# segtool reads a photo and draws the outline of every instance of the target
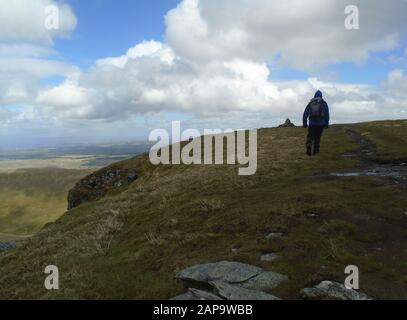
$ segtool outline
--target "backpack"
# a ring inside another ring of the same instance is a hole
[[[312,120],[317,120],[324,119],[325,115],[324,110],[325,103],[323,99],[321,98],[316,98],[312,99],[309,105],[310,110],[310,114],[309,118]]]

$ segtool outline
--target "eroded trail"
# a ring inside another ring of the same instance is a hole
[[[358,132],[347,128],[346,132],[349,139],[359,145],[359,148],[351,152],[341,155],[344,157],[350,157],[358,159],[359,163],[358,167],[353,170],[337,172],[332,172],[326,175],[332,177],[377,177],[382,178],[385,183],[389,185],[399,185],[407,188],[407,163],[396,161],[392,162],[387,160],[386,162],[378,160],[377,149],[374,143],[373,143]]]

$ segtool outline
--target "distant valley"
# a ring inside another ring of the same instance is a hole
[[[0,151],[0,172],[9,171],[26,168],[47,168],[78,169],[87,169],[104,167],[118,161],[124,160],[136,155],[140,154],[148,150],[150,144],[139,142],[131,143],[105,144],[92,144],[94,145],[79,144],[67,145],[56,148],[46,148],[25,150],[9,151]]]
[[[37,232],[46,224],[54,221],[62,215],[67,209],[67,195],[69,190],[82,178],[100,168],[132,157],[148,150],[148,145],[141,143],[123,143],[119,144],[81,145],[68,145],[57,148],[49,148],[0,152],[0,241],[7,241],[20,240]]]

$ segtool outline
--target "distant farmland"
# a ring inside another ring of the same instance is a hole
[[[73,145],[50,149],[41,149],[4,152],[0,152],[0,241],[20,240],[39,231],[44,225],[57,219],[66,211],[68,191],[82,178],[101,167],[123,160],[144,152],[148,150],[148,145],[139,143],[125,143],[112,145],[107,144],[90,146],[82,145]]]

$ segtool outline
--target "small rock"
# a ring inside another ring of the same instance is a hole
[[[181,280],[186,281],[207,282],[213,281],[220,280],[233,283],[243,282],[260,274],[263,270],[258,267],[245,264],[238,262],[233,262],[223,261],[218,263],[212,263],[196,265],[186,269],[178,273],[176,277]]]
[[[284,233],[274,232],[266,236],[266,239],[269,240],[277,238],[280,238],[284,236]]]
[[[268,253],[270,254],[265,254],[260,257],[260,260],[263,261],[268,262],[275,261],[278,257],[278,255],[274,253]]]
[[[313,218],[317,218],[320,216],[316,214],[308,214],[308,217]]]
[[[216,293],[220,296],[228,300],[235,300],[233,301],[240,300],[281,300],[274,296],[264,292],[246,289],[236,285],[233,285],[223,281],[211,281],[209,284],[214,287]]]
[[[403,215],[407,216],[407,211],[403,213],[405,214]]]
[[[303,299],[318,300],[372,300],[368,296],[355,290],[348,289],[342,284],[330,281],[324,281],[312,288],[306,288],[301,291],[300,295]]]
[[[231,251],[232,253],[236,253],[240,250],[236,248],[232,248]]]
[[[0,245],[0,252],[5,251],[12,250],[12,249],[16,248],[17,245],[16,242],[12,241],[8,241],[10,242],[1,242]]]

